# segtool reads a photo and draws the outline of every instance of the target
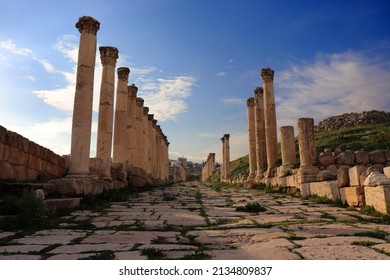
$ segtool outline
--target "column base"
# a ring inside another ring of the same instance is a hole
[[[308,183],[312,182],[316,182],[318,173],[319,173],[319,168],[316,166],[303,166],[305,167],[300,167],[297,174],[297,180],[298,184]]]

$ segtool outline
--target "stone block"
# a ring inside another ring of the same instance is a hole
[[[384,171],[384,175],[388,177],[389,179],[390,177],[390,166],[388,167],[386,167],[382,170]]]
[[[46,191],[48,193],[55,193],[63,197],[79,197],[85,194],[97,194],[102,193],[104,189],[106,184],[109,183],[101,180],[97,180],[87,177],[73,177],[69,176],[69,177],[53,180],[49,181]]]
[[[364,182],[364,186],[369,186],[373,187],[381,185],[389,185],[390,187],[390,178],[389,178],[383,174],[382,174],[378,172],[371,172],[366,178]]]
[[[339,165],[346,165],[353,166],[354,162],[354,153],[352,152],[342,152],[344,153],[340,153],[335,159],[336,164]]]
[[[385,154],[386,162],[390,162],[390,151],[385,151]]]
[[[365,196],[364,187],[345,187],[339,189],[340,194],[340,198],[343,204],[347,204],[354,207],[363,206],[365,205]]]
[[[13,180],[14,178],[14,170],[13,165],[12,165],[8,162],[0,161],[0,179],[9,180]]]
[[[364,189],[365,193],[366,205],[374,207],[376,211],[386,214],[390,214],[390,186],[379,186],[375,187],[365,187]]]
[[[7,144],[7,135],[8,131],[7,129],[0,125],[0,143]]]
[[[22,141],[23,151],[26,153],[30,152],[29,151],[29,145],[30,141],[26,138],[22,137]]]
[[[326,170],[328,170],[336,174],[337,174],[337,171],[338,169],[336,164],[333,164],[328,166],[327,165]]]
[[[345,187],[349,186],[349,167],[344,167],[346,166],[339,168],[337,171],[337,178],[338,186],[341,187]]]
[[[296,181],[296,176],[294,175],[290,175],[292,176],[287,176],[286,179],[286,186],[289,187],[297,187],[298,185]]]
[[[310,183],[301,183],[303,184],[299,184],[299,188],[302,196],[304,197],[308,197],[311,196],[310,187]]]
[[[298,172],[297,176],[297,180],[298,184],[313,182],[315,182],[317,179],[317,175],[319,172],[319,168],[315,166],[308,166],[306,167],[301,167]]]
[[[19,166],[15,165],[13,166],[14,172],[14,180],[21,181],[27,181],[29,179],[28,176],[28,169],[24,166]]]
[[[29,144],[29,153],[33,155],[37,156],[37,151],[38,145],[34,142],[30,141]]]
[[[80,205],[80,198],[64,198],[60,199],[49,199],[44,201],[49,213],[52,214],[56,213],[59,209],[67,208],[71,208],[76,207]]]
[[[372,172],[376,172],[384,174],[383,173],[383,168],[381,168],[377,166],[369,166],[360,176],[360,182],[361,182],[365,183],[364,182],[368,175]]]
[[[384,151],[376,150],[371,152],[370,151],[369,156],[370,162],[373,164],[384,164],[386,161],[385,155]]]
[[[364,151],[356,151],[354,154],[355,162],[356,164],[361,165],[366,165],[370,162],[368,152]]]
[[[310,183],[310,193],[311,195],[324,196],[334,201],[339,200],[340,198],[339,190],[338,186],[338,182],[335,180],[336,181],[316,182]]]
[[[0,161],[8,161],[9,155],[9,146],[7,144],[1,143],[0,144]]]
[[[358,165],[349,169],[348,173],[349,177],[349,185],[352,186],[363,186],[363,182],[360,181],[360,177],[363,172],[368,168],[362,165]]]
[[[29,169],[38,170],[37,166],[38,158],[34,155],[30,154],[26,154],[27,160],[27,166]]]
[[[11,146],[9,152],[9,157],[8,161],[12,164],[16,165],[20,165],[21,166],[25,164],[25,155],[26,155],[23,151],[18,149],[15,147]]]
[[[323,170],[317,174],[316,181],[318,182],[327,181],[331,181],[337,179],[337,175],[334,173],[328,170]]]
[[[318,157],[318,161],[320,166],[324,166],[326,167],[335,164],[335,158],[333,154],[331,153],[321,153]]]

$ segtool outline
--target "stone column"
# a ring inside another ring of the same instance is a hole
[[[129,163],[129,166],[134,166],[136,159],[136,148],[137,150],[136,141],[136,101],[138,88],[133,84],[128,87],[128,97],[127,114],[126,121],[127,125],[126,134],[126,159]]]
[[[85,16],[79,18],[76,27],[81,34],[80,36],[76,82],[72,126],[71,147],[70,158],[69,175],[74,176],[79,176],[83,177],[89,175],[90,142],[91,138],[92,112],[94,75],[96,51],[96,34],[100,27],[100,23],[92,17]]]
[[[126,168],[125,167],[126,155],[126,129],[127,103],[128,93],[127,86],[130,69],[126,67],[121,67],[117,69],[118,78],[117,87],[116,105],[115,118],[114,137],[113,154],[113,163],[118,164],[122,164],[122,169]]]
[[[99,108],[98,122],[97,141],[96,157],[102,159],[103,163],[103,170],[102,179],[111,179],[111,152],[112,142],[113,120],[114,87],[115,79],[115,68],[118,57],[118,49],[113,47],[99,47],[101,62],[103,67],[101,84]]]
[[[254,98],[248,98],[247,101],[247,108],[248,130],[248,137],[249,165],[249,178],[251,179],[255,178],[256,174],[257,165],[256,158],[256,144],[255,123],[255,115]]]
[[[220,173],[220,179],[223,180],[225,179],[225,158],[226,152],[225,143],[225,139],[223,136],[220,140],[222,141],[222,154],[221,158]]]
[[[143,119],[144,111],[143,107],[144,101],[142,98],[138,97],[136,99],[136,104],[135,127],[135,135],[136,139],[135,143],[136,147],[135,160],[134,166],[139,167],[144,169],[143,160],[143,154],[144,148],[146,144],[144,140]]]
[[[157,151],[156,146],[157,128],[157,120],[154,119],[153,122],[153,129],[151,141],[152,151],[152,161],[151,159],[152,166],[152,170],[153,178],[157,179],[157,167],[156,169],[157,163]]]
[[[151,144],[152,141],[151,140],[153,137],[153,130],[154,132],[153,125],[154,115],[152,114],[148,114],[148,127],[147,125],[148,131],[148,153],[148,174],[152,174],[153,170],[153,148]]]
[[[215,153],[210,153],[210,167],[209,176],[211,176],[215,169]]]
[[[314,120],[311,118],[300,118],[297,123],[298,133],[298,139],[300,159],[300,169],[298,173],[298,183],[303,183],[312,182],[316,181],[316,177],[319,171],[317,164],[317,157],[316,150],[315,137]]]
[[[277,139],[276,114],[275,105],[274,88],[273,84],[274,72],[275,71],[268,67],[261,70],[261,76],[263,80],[264,96],[265,127],[266,146],[267,158],[267,177],[273,177],[273,172],[278,158]]]
[[[294,127],[292,126],[284,126],[280,128],[281,145],[282,163],[283,166],[288,166],[292,167],[295,165],[296,161],[296,151],[295,146],[294,131]]]
[[[142,166],[144,170],[149,174],[151,170],[149,157],[150,135],[149,121],[148,116],[149,108],[147,107],[143,107],[142,124],[142,130],[144,134],[143,137],[144,141],[144,145],[142,147],[143,151],[142,156]]]
[[[255,100],[255,126],[256,148],[256,165],[257,163],[256,172],[256,179],[263,179],[263,174],[266,168],[267,162],[266,142],[265,135],[265,125],[264,112],[264,108],[263,87],[258,87],[254,90]]]
[[[225,151],[225,155],[224,159],[225,165],[224,169],[225,175],[225,179],[227,179],[229,178],[230,168],[230,147],[229,142],[230,134],[226,134],[224,135]]]

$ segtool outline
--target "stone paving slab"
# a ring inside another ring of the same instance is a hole
[[[111,203],[110,207],[101,212],[87,211],[75,211],[68,215],[57,229],[44,230],[22,236],[12,232],[0,232],[0,238],[3,242],[0,248],[0,259],[30,259],[69,260],[84,259],[105,251],[111,251],[117,260],[146,260],[149,256],[142,255],[148,247],[164,254],[164,259],[202,258],[239,260],[252,259],[375,259],[390,259],[390,225],[373,223],[373,217],[328,204],[318,204],[312,201],[277,193],[266,193],[262,191],[242,188],[222,188],[218,191],[195,182],[160,188],[142,193],[137,197],[130,197],[128,201]],[[250,202],[257,202],[267,208],[265,212],[256,213],[238,212],[234,210],[238,206],[244,206]],[[82,228],[89,223],[96,227]],[[80,229],[65,229],[64,227],[78,228],[80,224]]]

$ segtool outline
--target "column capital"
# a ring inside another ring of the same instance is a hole
[[[116,66],[116,63],[119,56],[118,55],[118,49],[114,47],[106,46],[103,46],[99,47],[101,62],[103,66],[110,65]]]
[[[259,94],[260,96],[263,95],[263,87],[256,87],[254,91],[255,96],[256,98]]]
[[[136,105],[140,107],[143,107],[144,101],[145,100],[139,97],[137,97],[136,100]]]
[[[135,86],[135,84],[130,84],[132,85],[128,86],[128,92],[130,96],[131,97],[135,98],[137,97],[138,87]]]
[[[263,81],[273,81],[274,75],[274,70],[273,70],[269,67],[265,67],[267,68],[262,68],[261,72],[261,76],[263,79]]]
[[[81,16],[78,21],[75,25],[75,26],[79,31],[81,33],[86,32],[84,33],[89,33],[95,35],[97,34],[97,32],[100,28],[100,22],[93,18],[89,16]]]
[[[127,81],[128,79],[129,73],[130,75],[130,69],[126,67],[119,67],[117,70],[118,79],[123,81]]]
[[[222,136],[226,139],[229,139],[230,138],[230,134],[224,134],[224,136]]]
[[[254,98],[252,97],[250,98],[248,98],[247,101],[247,107],[253,107],[254,105]]]
[[[147,116],[149,111],[149,107],[144,107],[143,110],[144,115]]]
[[[148,114],[148,120],[151,120],[152,121],[154,117],[154,114]]]

